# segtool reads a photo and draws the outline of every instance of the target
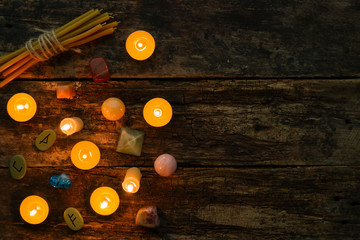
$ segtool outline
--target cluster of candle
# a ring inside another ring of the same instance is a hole
[[[88,170],[93,168],[100,162],[100,150],[95,144],[89,141],[81,141],[74,145],[71,151],[71,162],[78,168],[82,170]],[[147,102],[143,109],[143,117],[148,124],[154,127],[162,127],[169,123],[172,117],[172,108],[168,101],[162,98],[154,98]],[[90,199],[90,204],[94,211],[101,215],[109,215],[114,213],[117,209],[120,203],[119,195],[112,187],[99,187],[92,192]],[[37,108],[34,98],[25,93],[18,93],[11,97],[7,105],[8,113],[13,120],[20,122],[24,122],[29,120],[35,115]],[[152,36],[148,33],[144,31],[138,31],[133,33],[127,38],[126,45],[126,49],[130,56],[137,60],[144,60],[150,57],[154,51],[155,47],[155,42]],[[38,224],[43,222],[47,217],[49,213],[49,207],[45,199],[39,196],[32,195],[25,198],[20,205],[20,216],[27,222],[31,224]],[[122,118],[125,113],[125,105],[120,99],[112,97],[103,102],[101,109],[103,115],[107,120],[116,121]],[[135,193],[139,191],[142,175],[140,169],[134,167],[127,169],[122,185],[123,190],[128,193]],[[162,154],[154,162],[155,171],[162,176],[169,176],[176,171],[177,165],[175,158],[168,154]],[[82,130],[84,123],[79,117],[70,117],[63,119],[60,123],[60,131],[69,136]],[[46,142],[49,145],[36,147],[41,151],[46,151],[55,141],[56,135],[53,130],[49,129],[44,131],[38,136],[39,144]],[[74,85],[64,85],[57,88],[57,96],[59,99],[64,98],[73,98],[75,95]],[[65,221],[74,224],[68,227],[74,230],[79,230],[79,227],[75,226],[74,219],[70,217],[74,214],[81,220],[83,225],[83,220],[79,212],[73,208],[69,208],[64,211],[64,216],[69,215],[68,220],[65,216]],[[154,213],[154,208],[145,210]],[[141,214],[137,214],[143,217],[148,215]],[[48,140],[51,134],[51,141]],[[16,179],[21,179],[23,176]]]
[[[88,170],[93,168],[100,162],[100,150],[95,144],[89,141],[80,141],[72,148],[71,155],[71,160],[76,167],[83,170]],[[146,122],[150,125],[156,127],[165,126],[172,119],[172,108],[167,100],[160,98],[154,98],[147,102],[143,109],[143,115]],[[109,187],[99,187],[91,194],[90,201],[91,206],[95,212],[101,215],[110,215],[116,211],[120,202],[119,196],[115,190]],[[43,198],[33,195],[24,199],[20,207],[20,214],[25,221],[31,224],[38,224],[42,222],[47,218],[49,211],[49,206]],[[13,96],[8,103],[8,111],[10,116],[17,121],[26,121],[35,115],[36,109],[36,102],[29,94],[20,93]],[[125,110],[125,105],[120,99],[114,98],[110,98],[103,102],[101,109],[103,115],[106,119],[114,121],[118,120],[124,116]],[[122,185],[123,190],[128,193],[136,193],[140,188],[140,183],[142,176],[141,171],[135,167],[127,169]],[[156,159],[154,166],[157,173],[162,176],[169,176],[176,171],[176,160],[170,154],[163,154]],[[64,118],[60,123],[60,130],[68,136],[81,131],[84,125],[83,121],[79,117]],[[19,111],[14,110],[19,109]]]

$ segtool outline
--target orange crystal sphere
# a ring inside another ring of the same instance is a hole
[[[126,49],[129,55],[133,58],[137,60],[144,60],[148,58],[153,54],[155,47],[155,41],[151,34],[145,31],[140,30],[130,34],[126,41]]]
[[[125,105],[120,99],[113,97],[111,97],[104,101],[101,108],[103,116],[107,119],[113,121],[115,121],[121,119],[125,113]]]

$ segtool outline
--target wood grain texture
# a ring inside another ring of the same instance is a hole
[[[19,181],[10,179],[7,169],[0,169],[1,191],[0,219],[2,239],[174,239],[219,239],[223,240],[238,239],[358,239],[360,235],[360,196],[358,177],[360,173],[360,167],[323,167],[238,169],[234,168],[194,168],[182,167],[170,178],[159,177],[152,168],[141,168],[143,175],[139,192],[133,195],[128,195],[120,188],[126,169],[122,167],[97,167],[85,173],[73,167],[55,166],[46,168],[31,167],[23,180]],[[50,214],[44,223],[34,227],[23,222],[19,214],[19,206],[24,197],[31,194],[35,194],[45,197],[50,207]],[[93,190],[100,186],[111,186],[118,192],[120,197],[120,207],[112,216],[98,216],[90,207],[89,199]],[[145,205],[156,205],[160,211],[161,225],[158,230],[150,230],[135,226],[135,218],[137,210]],[[69,230],[63,219],[63,211],[68,207],[76,207],[81,213],[85,222],[85,227],[76,233]],[[70,190],[53,189],[48,182],[51,175],[64,172],[70,176],[74,184]]]
[[[87,140],[92,141],[99,146],[102,156],[99,165],[104,167],[121,166],[152,166],[157,156],[163,153],[169,153],[175,156],[180,166],[294,166],[305,165],[310,166],[329,165],[358,166],[360,153],[360,82],[356,80],[306,80],[302,81],[274,80],[240,80],[224,81],[220,80],[178,81],[129,81],[98,84],[89,81],[77,82],[76,98],[72,100],[56,99],[56,82],[17,81],[4,88],[0,95],[0,136],[0,159],[9,159],[16,154],[23,154],[31,166],[51,166],[56,165],[71,166],[70,153],[72,148],[78,141]],[[10,97],[17,92],[26,92],[33,96],[38,104],[38,111],[34,118],[24,123],[15,122],[8,116],[5,106]],[[162,128],[151,128],[143,119],[142,110],[146,102],[155,97],[163,97],[172,104],[174,115],[170,123]],[[114,152],[122,126],[145,131],[145,138],[141,157],[134,157]],[[125,117],[118,121],[108,121],[101,115],[101,103],[109,97],[117,97],[123,100],[126,106]],[[34,140],[44,129],[54,129],[58,135],[54,146],[45,152],[38,152],[33,145]],[[60,132],[59,126],[61,119],[74,116],[79,117],[85,122],[83,130],[68,137]],[[6,166],[6,161],[1,161],[0,166]]]
[[[357,239],[360,235],[359,155],[360,133],[359,91],[360,84],[359,80],[233,80],[200,80],[196,81],[180,80],[138,80],[114,81],[103,84],[86,81],[76,81],[77,98],[70,100],[56,100],[56,85],[60,82],[48,81],[16,81],[2,89],[0,96],[0,176],[1,185],[0,208],[0,235],[5,239],[165,239],[299,239]],[[31,193],[42,196],[50,203],[50,214],[47,220],[37,227],[23,223],[18,211],[20,202]],[[89,171],[78,170],[70,163],[70,151],[74,144],[82,140],[94,141],[101,149],[101,161],[97,167]],[[162,128],[152,128],[142,118],[142,107],[152,97],[165,97],[172,105],[174,114],[170,124]],[[101,186],[111,186],[119,193],[121,201],[120,207],[116,213],[108,217],[97,216],[90,207],[89,198],[94,189]],[[24,123],[15,122],[8,115],[5,107],[9,98],[17,92],[26,92],[32,95],[38,103],[38,111],[34,118]],[[142,157],[133,157],[114,152],[121,126],[139,129],[146,132]],[[162,225],[158,230],[150,230],[135,226],[134,221],[138,209],[147,205],[155,205],[159,208]],[[105,120],[101,114],[101,104],[106,98],[115,96],[123,100],[126,106],[125,118],[114,122]],[[169,178],[158,177],[152,166],[156,156],[166,152],[172,154],[178,161],[179,167],[175,175]],[[120,187],[127,167],[138,166],[143,174],[140,191],[134,195],[127,195]],[[8,161],[14,154],[23,154],[28,161],[29,170],[22,181],[11,180],[8,171]],[[79,232],[75,233],[68,229],[63,219],[63,211],[70,206],[78,208],[84,217],[85,227]],[[37,151],[32,142],[41,131],[52,127],[59,134],[56,143],[46,152]],[[58,126],[63,117],[79,116],[84,122],[84,130],[68,137],[60,133]],[[68,174],[73,181],[73,188],[68,191],[55,189],[48,183],[50,175],[62,173]]]
[[[0,5],[0,53],[6,53],[21,47],[27,39],[38,35],[34,28],[50,29],[59,27],[91,8],[101,8],[114,14],[115,19],[121,21],[118,31],[113,35],[91,43],[84,47],[82,54],[65,53],[45,63],[39,64],[21,76],[25,78],[90,78],[88,63],[91,58],[101,56],[108,60],[113,78],[133,78],[216,77],[358,77],[360,58],[360,8],[358,0],[331,0],[273,1],[219,0],[179,1],[167,0],[117,1],[113,0],[101,1],[81,1],[1,0]],[[150,59],[140,62],[131,59],[125,51],[125,42],[128,34],[140,29],[147,30],[153,35],[157,43],[155,53]]]

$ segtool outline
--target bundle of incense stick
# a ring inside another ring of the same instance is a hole
[[[59,53],[81,45],[106,35],[112,34],[116,28],[118,22],[105,23],[111,16],[107,13],[101,13],[101,10],[93,9],[84,14],[61,27],[52,31],[46,31],[36,40],[31,39],[26,43],[24,47],[16,51],[0,57],[0,72],[5,78],[0,84],[0,88],[4,86],[17,77],[26,70],[40,61],[44,61]]]

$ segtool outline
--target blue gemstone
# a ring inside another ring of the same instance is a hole
[[[55,175],[51,176],[51,177],[49,181],[52,186],[56,188],[60,188],[69,189],[72,187],[72,182],[71,180],[66,174],[62,173],[63,174]]]

